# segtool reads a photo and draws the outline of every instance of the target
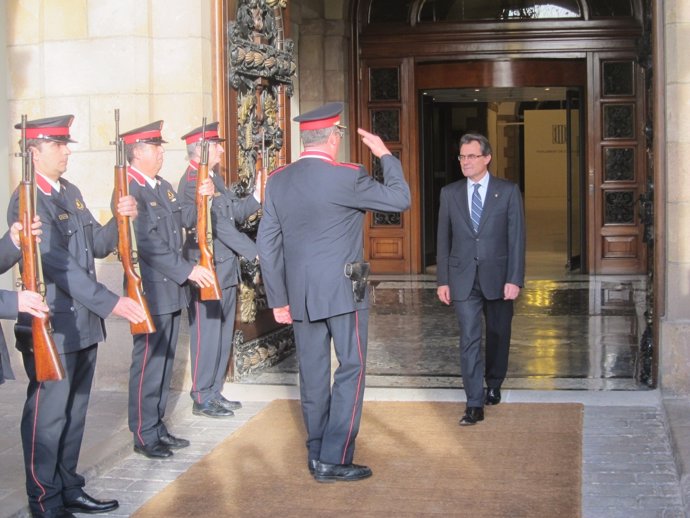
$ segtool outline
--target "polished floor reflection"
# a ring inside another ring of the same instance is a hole
[[[533,264],[533,269],[515,306],[508,376],[504,388],[554,389],[633,390],[641,388],[634,380],[636,355],[643,322],[645,277],[633,277],[573,275],[562,273],[560,267],[551,273]],[[367,385],[380,387],[459,388],[462,384],[459,368],[458,326],[452,308],[444,306],[437,300],[435,277],[431,274],[412,276],[374,276],[371,285],[371,307],[367,369]],[[291,357],[280,364],[245,381],[249,383],[269,383],[292,384],[297,382],[296,358]]]

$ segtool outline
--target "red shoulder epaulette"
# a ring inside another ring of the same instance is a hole
[[[143,175],[137,171],[136,171],[130,167],[128,167],[128,177],[130,180],[134,180],[136,182],[141,186],[145,186],[146,185],[146,181]]]
[[[347,167],[355,170],[359,170],[361,166],[360,164],[352,163],[339,162],[335,165]]]
[[[286,168],[287,164],[274,169],[272,172],[270,172],[268,176],[270,177]]]

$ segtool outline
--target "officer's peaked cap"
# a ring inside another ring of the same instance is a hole
[[[120,135],[122,137],[125,144],[144,143],[155,145],[160,145],[168,142],[163,140],[161,132],[162,131],[163,121],[159,120],[160,121],[153,122],[147,125],[129,131]]]
[[[198,127],[182,136],[181,139],[185,141],[187,145],[199,142],[202,138],[202,132],[204,133],[203,137],[207,140],[212,141],[223,141],[226,139],[220,138],[218,130],[219,124],[218,122],[212,122],[205,125],[205,131],[203,125]]]
[[[300,130],[313,130],[322,129],[334,126],[345,128],[340,122],[340,116],[344,108],[343,102],[332,102],[310,111],[297,116],[293,120],[300,123]]]
[[[69,129],[74,119],[74,115],[64,115],[60,116],[38,119],[26,122],[26,139],[40,139],[62,143],[72,143],[77,142],[70,138]],[[13,127],[21,130],[23,124],[19,123]]]

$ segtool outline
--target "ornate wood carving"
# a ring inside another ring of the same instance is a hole
[[[288,0],[238,0],[236,18],[228,24],[227,37],[228,85],[235,91],[236,151],[237,182],[232,187],[239,196],[251,195],[257,186],[263,199],[263,190],[268,172],[285,163],[286,102],[293,92],[292,78],[295,74],[294,43],[285,38],[283,12],[287,7]],[[291,326],[275,331],[276,326],[265,314],[270,314],[260,276],[259,266],[254,262],[242,261],[242,279],[239,296],[239,323],[234,340],[234,378],[239,379],[256,370],[276,363],[295,349]],[[240,229],[255,238],[260,214],[245,223]],[[259,335],[245,342],[248,328],[245,324],[252,325]],[[267,327],[274,328],[265,333]]]

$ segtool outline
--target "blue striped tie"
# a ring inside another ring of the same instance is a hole
[[[471,217],[475,233],[478,229],[481,217],[482,209],[482,203],[481,198],[479,194],[479,190],[480,184],[476,183],[474,186],[474,191],[472,197]]]

